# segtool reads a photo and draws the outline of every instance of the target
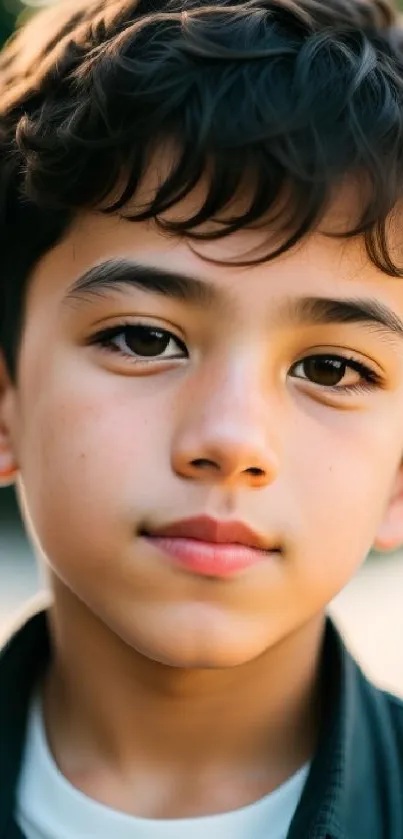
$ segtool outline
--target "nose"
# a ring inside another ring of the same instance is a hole
[[[274,418],[268,407],[268,400],[258,383],[252,384],[251,377],[240,376],[239,372],[235,375],[214,383],[210,377],[205,387],[194,387],[182,403],[172,449],[172,463],[174,471],[183,478],[212,483],[261,488],[273,482],[279,471],[279,440],[274,425]]]

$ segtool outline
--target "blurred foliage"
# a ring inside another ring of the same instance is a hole
[[[20,0],[0,0],[0,46],[3,45],[12,33],[14,29],[15,23],[22,11],[23,6]]]

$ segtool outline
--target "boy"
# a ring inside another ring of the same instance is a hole
[[[337,0],[267,0],[261,3],[143,0],[68,0],[36,17],[3,54],[1,66],[1,296],[0,463],[3,484],[16,479],[30,532],[44,558],[53,594],[50,611],[33,616],[6,644],[0,662],[0,839],[148,838],[315,839],[400,839],[403,835],[403,703],[371,686],[352,659],[326,614],[326,606],[351,577],[372,547],[392,550],[403,542],[403,287],[402,283],[403,59],[397,23],[384,2]]]

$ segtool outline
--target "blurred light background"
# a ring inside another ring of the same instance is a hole
[[[356,577],[332,605],[331,609],[351,648],[367,671],[378,683],[403,696],[403,551],[391,556],[370,556],[364,566]],[[14,493],[12,489],[0,491],[0,632],[6,631],[9,624],[30,597],[43,588],[43,579],[34,560],[33,551],[25,538]],[[31,0],[25,4],[20,0],[0,0],[0,47],[11,36],[16,20],[24,20],[26,15],[34,13],[34,7],[42,4],[42,0]],[[399,4],[403,11],[403,0]]]

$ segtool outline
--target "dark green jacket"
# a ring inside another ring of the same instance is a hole
[[[323,649],[321,680],[323,688],[324,716],[318,748],[302,798],[291,827],[288,839],[403,839],[403,702],[377,689],[369,683],[344,646],[333,624],[328,619]],[[0,839],[23,839],[14,821],[15,795],[23,753],[27,712],[33,688],[49,662],[50,650],[46,613],[41,612],[28,621],[8,642],[0,655]],[[270,824],[266,835],[270,838]]]

